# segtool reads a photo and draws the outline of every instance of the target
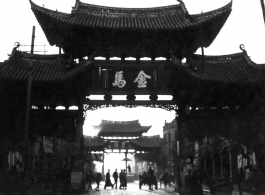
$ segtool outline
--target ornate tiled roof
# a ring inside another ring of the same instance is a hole
[[[157,136],[142,136],[138,138],[140,139],[130,141],[130,143],[135,150],[138,151],[151,151],[153,152],[159,150],[159,149],[161,146],[162,140],[159,135],[155,135]]]
[[[247,54],[244,50],[242,53],[230,54],[232,55],[212,56],[192,55],[186,64],[182,64],[180,61],[173,57],[174,64],[184,71],[193,78],[203,81],[217,82],[226,83],[237,83],[242,82],[249,83],[256,82],[256,83],[265,81],[265,65],[261,64],[257,64],[252,61],[247,55]]]
[[[99,136],[93,136],[95,137],[89,136],[84,136],[84,147],[91,151],[104,151],[104,148],[108,146],[109,144],[110,143],[106,142],[98,137]]]
[[[161,147],[161,139],[159,135],[154,135],[156,136],[143,136],[139,137],[139,139],[131,141],[134,144],[141,147]]]
[[[40,14],[58,22],[67,23],[71,25],[85,26],[95,28],[102,28],[133,29],[181,29],[194,26],[197,26],[208,21],[214,20],[215,18],[222,17],[231,12],[232,1],[227,5],[219,9],[210,12],[199,14],[193,15],[189,15],[183,3],[176,5],[159,7],[151,8],[122,8],[110,7],[87,4],[77,1],[75,6],[73,9],[71,14],[67,14],[56,11],[49,10],[43,7],[41,7],[30,1],[31,3],[32,9],[38,19],[38,15]]]
[[[123,134],[125,136],[130,136],[135,134],[140,135],[143,133],[145,133],[152,127],[150,126],[141,126],[138,120],[132,121],[114,121],[102,120],[102,122],[100,125],[100,129],[99,135],[103,136],[105,135],[109,135],[118,136],[121,134]]]
[[[53,82],[58,81],[62,81],[70,79],[75,77],[88,69],[92,61],[88,60],[84,60],[84,61],[78,64],[68,64],[68,61],[59,58],[59,55],[39,55],[20,52],[16,51],[14,55],[7,60],[0,64],[0,80],[7,80],[28,81],[28,72],[31,62],[33,62],[32,67],[32,80],[34,81],[47,82],[51,81]]]
[[[30,1],[32,10],[35,16],[43,30],[50,44],[60,47],[69,55],[71,55],[75,58],[83,57],[95,51],[99,56],[114,57],[168,57],[169,50],[176,50],[179,56],[184,56],[188,53],[194,53],[200,46],[208,47],[213,41],[218,34],[228,18],[232,9],[232,1],[226,5],[218,9],[205,13],[190,15],[187,11],[183,2],[179,4],[175,5],[151,8],[122,8],[110,7],[87,4],[77,1],[75,6],[71,13],[68,14],[47,9],[36,4]]]

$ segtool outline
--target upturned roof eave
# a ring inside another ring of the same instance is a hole
[[[112,134],[126,134],[124,135],[129,134],[138,134],[147,133],[148,131],[151,127],[152,126],[142,126],[141,129],[137,130],[127,131],[107,131],[101,130],[99,133],[100,137],[101,136],[105,134],[107,135]]]
[[[232,83],[236,84],[243,83],[261,83],[265,82],[265,66],[257,64],[251,60],[245,51],[233,54],[216,56],[212,56],[192,55],[188,62],[184,64],[179,60],[175,57],[172,57],[172,61],[180,70],[185,72],[186,75],[192,79],[203,82],[204,81],[208,82],[221,83]]]
[[[204,17],[210,15],[215,15],[216,13],[225,12],[231,10],[232,10],[232,8],[233,0],[231,0],[228,4],[224,5],[224,6],[217,9],[202,13],[198,14],[193,14],[189,16],[195,18],[200,17]]]
[[[200,14],[190,15],[187,12],[186,14],[182,13],[183,17],[187,19],[189,25],[188,26],[181,24],[179,28],[178,25],[171,25],[170,28],[166,28],[161,26],[162,27],[157,28],[157,30],[178,30],[188,28],[186,27],[197,26],[201,24],[201,23],[205,23],[206,21],[211,20],[223,14],[229,10],[231,10],[232,4],[232,0],[231,2],[223,7],[220,8],[212,11]],[[31,4],[31,7],[36,17],[37,12],[41,12],[47,16],[48,17],[52,18],[58,22],[59,21],[63,22],[64,23],[69,23],[69,25],[72,25],[76,19],[72,19],[78,14],[78,8],[74,13],[68,14],[62,12],[50,10],[46,8],[38,6],[38,5],[29,0]],[[98,26],[89,26],[89,25],[86,27],[90,27],[94,29],[97,28],[101,29],[104,28],[108,28],[115,29],[111,27],[110,25],[102,27]],[[140,25],[139,30],[154,30],[154,28],[146,27],[146,25]],[[136,10],[147,10],[145,14],[141,14],[141,15],[146,16],[148,15],[148,9],[142,8],[140,8]],[[113,14],[104,13],[104,16],[108,17],[108,15],[113,18]],[[116,28],[117,29],[121,29],[125,30],[128,28],[122,28],[124,27],[120,26]],[[136,30],[139,29],[132,26],[128,29],[132,29]],[[39,21],[40,25],[44,28],[45,28],[42,23],[42,21]],[[95,17],[103,17],[99,14],[96,14]],[[73,18],[67,22],[66,18],[68,18],[71,17]],[[123,8],[111,8],[113,9],[117,9],[118,10]],[[99,6],[100,8],[102,7],[107,8],[109,7]],[[90,14],[93,14],[92,10]],[[168,14],[172,14],[170,11]],[[164,10],[160,8],[159,6],[160,10]],[[130,10],[134,10],[129,8],[128,8]],[[167,7],[169,6],[164,6]],[[165,14],[167,13],[162,13]]]
[[[1,63],[0,72],[0,80],[7,80],[15,82],[16,81],[20,82],[23,81],[27,82],[28,78],[28,72],[29,64],[33,61],[32,81],[44,83],[45,82],[55,82],[66,81],[74,78],[78,75],[84,73],[87,68],[91,65],[93,61],[91,59],[83,61],[71,67],[67,68],[67,60],[60,59],[56,59],[60,55],[49,55],[47,56],[43,55],[29,54],[24,52],[16,51],[14,56],[11,57],[7,60]]]

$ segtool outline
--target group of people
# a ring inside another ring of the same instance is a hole
[[[118,174],[117,170],[116,168],[112,176],[114,179],[114,183],[112,184],[110,177],[110,171],[108,168],[108,171],[106,175],[105,186],[104,184],[104,189],[106,189],[106,187],[112,187],[113,190],[114,186],[116,190],[117,189],[118,177],[120,181],[120,184],[119,189],[127,189],[127,182],[126,175],[126,171],[125,169],[121,170],[122,171]]]
[[[96,190],[99,190],[99,185],[102,178],[102,176],[100,172],[97,172],[95,176],[93,175],[92,171],[88,171],[87,175],[86,176],[86,180],[88,184],[88,190],[91,189],[92,191],[92,185],[91,185],[93,180],[95,180],[97,185]]]
[[[109,168],[108,171],[106,175],[104,189],[106,189],[106,187],[111,187],[113,190],[114,186],[116,190],[117,189],[118,179],[119,177],[120,183],[119,189],[127,189],[127,183],[126,174],[126,170],[124,169],[123,168],[119,174],[117,171],[117,169],[115,169],[114,174],[113,172],[112,176],[114,180],[114,181],[113,185],[111,181],[111,176]],[[91,185],[93,180],[95,180],[97,185],[96,190],[99,190],[100,180],[101,182],[102,176],[100,172],[99,172],[95,175],[90,171],[88,171],[86,175],[86,181],[88,185],[87,190],[92,190],[92,186]]]

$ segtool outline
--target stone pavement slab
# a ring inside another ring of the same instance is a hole
[[[157,190],[149,190],[149,187],[147,186],[142,186],[142,189],[139,189],[139,187],[138,183],[128,183],[127,185],[127,189],[112,189],[110,188],[104,189],[104,182],[102,182],[102,183],[100,186],[100,190],[98,191],[95,190],[95,186],[92,185],[93,189],[86,193],[82,194],[83,195],[137,195],[170,195],[175,194],[173,195],[178,195],[178,193],[174,192],[174,191],[173,187],[169,188],[160,188],[159,186]]]
[[[66,194],[69,195],[179,195],[179,193],[174,191],[174,187],[172,184],[171,186],[166,188],[162,187],[160,189],[160,185],[158,185],[158,189],[156,190],[149,190],[149,186],[142,186],[142,189],[139,189],[139,184],[138,182],[130,183],[127,184],[127,189],[112,189],[109,187],[106,188],[108,189],[104,189],[104,182],[101,182],[100,186],[100,190],[98,191],[95,190],[96,186],[95,184],[92,184],[93,189],[87,192],[81,193],[75,194],[77,193]],[[203,186],[204,190],[204,195],[210,195],[209,188],[208,190],[207,186]],[[239,195],[239,193],[236,186],[234,186],[234,191],[233,189],[232,195]],[[243,195],[251,195],[247,192],[243,192]],[[259,194],[254,194],[257,195],[265,195],[265,193],[257,193]],[[59,194],[55,194],[58,195],[62,195],[61,193]]]

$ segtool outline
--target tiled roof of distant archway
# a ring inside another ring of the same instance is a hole
[[[100,125],[100,130],[99,135],[102,136],[129,136],[127,137],[134,136],[141,136],[142,133],[146,133],[151,127],[152,126],[141,126],[141,123],[140,125],[139,120],[131,121],[114,121],[102,120],[102,122]]]

